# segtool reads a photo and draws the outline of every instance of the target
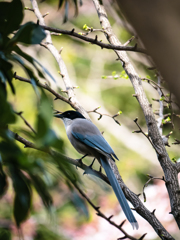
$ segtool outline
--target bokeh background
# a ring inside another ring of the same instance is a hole
[[[119,61],[116,61],[116,56],[112,50],[103,49],[99,47],[65,35],[60,36],[52,36],[53,43],[58,50],[63,47],[62,57],[66,65],[72,84],[79,87],[75,91],[76,96],[80,103],[87,111],[91,111],[100,106],[99,112],[113,115],[120,111],[123,113],[117,118],[121,125],[116,124],[112,117],[104,116],[98,121],[99,114],[89,113],[93,123],[97,125],[100,131],[104,131],[104,136],[110,144],[120,160],[117,164],[122,177],[129,188],[137,194],[141,193],[140,197],[143,202],[142,188],[148,179],[147,174],[157,177],[162,177],[163,173],[158,161],[154,150],[146,138],[141,134],[133,133],[137,128],[133,120],[137,117],[143,130],[147,132],[144,115],[136,99],[132,96],[134,90]],[[41,175],[47,185],[53,200],[53,206],[48,212],[37,192],[33,188],[33,200],[29,218],[22,225],[22,230],[25,240],[71,240],[87,240],[91,239],[98,240],[112,240],[123,236],[121,232],[116,229],[107,222],[96,215],[95,211],[87,204],[88,211],[75,202],[74,191],[70,190],[58,172],[48,155],[31,149],[24,149],[22,144],[18,143],[19,147],[26,153],[30,162],[36,159],[43,170]],[[58,10],[58,1],[47,1],[39,3],[39,7],[42,14],[49,13],[45,18],[47,26],[70,30],[74,28],[76,32],[84,32],[83,28],[84,24],[95,29],[100,29],[99,20],[92,1],[84,0],[77,17],[74,17],[74,7],[70,5],[68,22],[63,25],[64,9]],[[105,215],[114,215],[113,220],[119,224],[125,219],[118,202],[110,187],[100,180],[88,175],[83,175],[82,169],[77,169],[82,181],[82,188],[94,203],[99,206]],[[145,189],[147,200],[144,204],[151,211],[156,210],[156,216],[173,236],[178,240],[179,230],[171,214],[169,201],[164,181],[154,179]],[[14,79],[14,83],[16,90],[16,96],[9,91],[8,99],[15,111],[23,111],[23,116],[35,127],[38,108],[36,95],[31,85]],[[49,79],[51,87],[58,91],[65,89],[61,77],[58,73],[58,66],[50,52],[41,46],[21,46],[22,49],[35,58],[55,77],[56,84]],[[5,196],[1,199],[0,216],[1,226],[11,226],[13,240],[20,239],[12,217],[12,208],[14,196],[11,180],[9,178],[9,187]],[[104,1],[112,27],[121,42],[124,43],[133,36],[126,28],[126,24],[115,11],[113,4],[108,1]],[[157,77],[154,71],[147,69],[151,66],[143,54],[129,52],[128,54],[138,73],[142,77],[148,77],[157,82]],[[124,228],[129,234],[137,237],[147,232],[145,239],[155,240],[159,238],[149,224],[134,212],[140,227],[137,231],[133,231],[129,223],[125,221]],[[54,119],[51,127],[64,142],[64,150],[66,155],[75,159],[81,158],[79,154],[75,151],[67,139],[63,123],[58,119]],[[144,81],[143,86],[154,110],[159,109],[159,103],[152,100],[159,98],[157,91]],[[172,145],[173,139],[179,136],[179,130],[177,126],[169,141],[171,147],[167,147],[170,158],[178,160],[180,153],[178,145]],[[61,111],[70,110],[70,105],[58,100],[53,102],[54,109]],[[18,132],[20,128],[28,129],[20,118],[16,117],[16,123],[11,125],[11,129]],[[36,18],[33,12],[26,10],[24,22],[31,21],[36,22]],[[19,76],[28,77],[19,66],[15,64],[14,68]],[[171,123],[163,126],[163,135],[168,134],[171,130]],[[106,43],[103,33],[99,32],[97,37]],[[31,8],[30,1],[25,0],[24,5]],[[84,162],[89,165],[92,159],[86,158]],[[94,168],[99,170],[99,164],[95,161]],[[174,118],[175,126],[178,119]],[[98,33],[91,33],[91,37]],[[48,94],[52,101],[53,96]],[[167,88],[165,82],[163,87]],[[168,93],[168,89],[163,90]]]

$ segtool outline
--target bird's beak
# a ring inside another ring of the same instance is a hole
[[[54,117],[61,118],[62,119],[63,118],[62,114],[54,114]]]

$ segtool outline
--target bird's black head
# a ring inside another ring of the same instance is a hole
[[[70,111],[67,111],[61,114],[55,114],[54,117],[61,118],[67,118],[73,120],[77,118],[84,118],[85,120],[85,117],[80,113],[76,111],[68,110]]]

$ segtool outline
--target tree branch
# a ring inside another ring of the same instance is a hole
[[[125,220],[119,225],[118,225],[113,221],[111,220],[113,216],[112,214],[110,217],[106,217],[102,212],[101,210],[100,212],[100,207],[95,206],[85,193],[82,191],[76,183],[77,182],[71,182],[74,186],[79,192],[88,202],[97,213],[96,214],[101,217],[107,221],[112,225],[122,232],[124,235],[124,239],[128,238],[129,239],[133,240],[137,240],[139,239],[135,238],[127,233],[122,227],[126,220]],[[145,237],[146,234],[142,235]],[[143,239],[142,237],[141,239]]]
[[[27,122],[27,121],[22,115],[23,112],[21,111],[19,112],[15,112],[15,114],[16,114],[21,117],[21,118],[24,122],[31,130],[35,135],[36,133],[36,132],[33,127],[28,123],[30,122]]]
[[[176,166],[178,173],[180,172],[180,162],[178,162],[177,161]],[[180,143],[179,142],[179,144],[180,144]]]
[[[148,174],[149,180],[144,184],[143,188],[143,192],[144,202],[146,202],[146,198],[145,191],[144,190],[146,186],[147,188],[147,184],[148,185],[150,181],[155,180],[153,179],[161,180],[165,181],[164,176],[162,178],[154,177]]]
[[[54,46],[52,41],[50,32],[46,30],[46,43],[44,44],[48,50],[49,50],[56,60],[58,64],[60,71],[60,75],[61,75],[66,88],[66,91],[68,95],[69,99],[69,101],[71,101],[75,109],[81,113],[88,119],[90,119],[88,114],[87,113],[80,104],[75,96],[74,91],[74,89],[71,83],[67,69],[65,64],[61,56],[61,54]],[[36,0],[31,0],[32,7],[41,27],[45,28],[45,22],[43,17],[39,10]]]
[[[46,30],[57,33],[59,33],[75,37],[85,41],[99,46],[103,49],[103,48],[117,50],[126,51],[130,51],[142,53],[147,53],[145,49],[139,48],[136,45],[133,47],[128,46],[124,45],[119,45],[107,44],[103,43],[100,41],[98,41],[96,37],[94,38],[90,38],[75,32],[75,29],[72,29],[71,31],[60,29],[55,28],[42,25],[40,26]],[[129,40],[128,44],[130,42]]]
[[[165,177],[166,182],[166,186],[169,194],[171,206],[172,213],[179,227],[180,227],[180,206],[179,189],[179,185],[177,175],[177,170],[175,166],[171,161],[167,153],[161,136],[159,132],[153,112],[150,104],[145,94],[140,77],[139,77],[125,52],[115,50],[116,53],[121,62],[123,67],[127,74],[134,88],[136,97],[143,111],[148,129],[149,135],[152,141],[154,146],[157,153],[158,159],[163,169]],[[103,28],[106,32],[106,36],[108,41],[112,44],[117,45],[121,45],[121,44],[116,36],[113,32],[103,5],[102,1],[94,0],[93,1],[99,17],[100,23]],[[167,238],[163,237],[166,236],[158,231],[162,228],[160,228],[146,216],[144,218],[150,223],[159,236],[163,239],[173,239],[167,232],[165,233],[168,234]],[[132,200],[131,200],[137,212],[140,213],[138,204]],[[131,195],[128,196],[131,198]],[[117,174],[118,177],[118,171]]]

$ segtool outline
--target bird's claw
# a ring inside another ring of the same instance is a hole
[[[83,164],[82,159],[83,159],[89,154],[85,154],[84,156],[79,159],[76,160],[80,163],[78,164],[82,165]]]
[[[94,158],[92,162],[89,166],[90,169],[91,167],[91,170],[96,158]]]

